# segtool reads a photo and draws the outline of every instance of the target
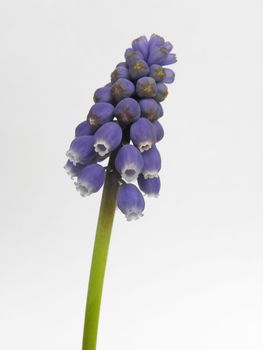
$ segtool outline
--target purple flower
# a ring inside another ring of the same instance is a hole
[[[168,94],[168,90],[166,85],[163,83],[157,83],[157,92],[155,98],[157,101],[162,102],[166,98]]]
[[[151,197],[158,197],[160,190],[161,185],[159,177],[149,178],[145,179],[143,175],[140,175],[138,178],[138,184],[141,190],[142,191],[146,194]]]
[[[156,83],[154,79],[150,77],[143,77],[139,79],[136,84],[136,92],[138,96],[142,98],[147,97],[153,97],[155,96],[157,92],[157,88]]]
[[[121,211],[126,217],[128,221],[135,220],[142,216],[142,212],[144,211],[145,206],[145,202],[143,197],[141,193],[137,187],[135,185],[131,184],[124,184],[120,186],[117,196],[117,203],[118,207]]]
[[[161,159],[160,154],[156,147],[157,146],[152,146],[151,149],[142,153],[143,161],[144,165],[143,168],[142,173],[145,179],[158,177],[158,174],[161,168]]]
[[[130,64],[129,69],[129,75],[131,79],[136,80],[149,74],[149,67],[145,61],[143,60],[137,60]]]
[[[123,146],[122,146],[118,152],[115,161],[115,167],[125,181],[130,182],[134,181],[138,176],[141,172],[143,168],[143,160],[142,156],[140,152],[135,146],[128,144]]]
[[[129,77],[128,68],[126,67],[126,63],[120,63],[115,69],[112,73],[111,76],[111,82],[113,83],[117,81],[117,80],[121,78],[128,79]]]
[[[125,55],[126,63],[129,65],[138,60],[143,60],[144,58],[141,52],[136,50],[134,50],[130,48],[125,51]]]
[[[148,56],[148,41],[146,37],[144,36],[140,36],[140,37],[132,41],[132,47],[135,51],[139,51],[143,56],[144,60],[146,60]]]
[[[127,97],[129,97],[133,94],[135,90],[135,86],[134,85],[130,80],[122,78],[120,78],[113,84],[111,89],[111,93],[113,97],[117,102]]]
[[[111,86],[105,86],[107,87],[98,88],[95,92],[93,98],[94,102],[110,102],[112,101],[111,90]]]
[[[156,34],[152,34],[149,41],[149,51],[151,51],[156,47],[164,45],[165,42],[163,37],[160,36]]]
[[[122,130],[120,126],[116,123],[114,122],[108,122],[101,126],[97,131],[94,136],[95,142],[94,141],[94,146],[95,152],[99,154],[102,157],[114,150],[120,145],[122,138]]]
[[[174,71],[168,68],[164,68],[165,76],[165,77],[163,81],[165,83],[166,83],[170,84],[174,82],[175,77],[175,73],[173,72]]]
[[[66,154],[66,155],[73,164],[74,166],[78,163],[83,164],[88,164],[93,162],[96,158],[96,154],[94,150],[94,136],[86,135],[88,136],[80,136],[76,138],[71,142],[70,147]]]
[[[162,126],[159,121],[156,121],[152,123],[152,124],[154,128],[156,138],[156,142],[159,142],[164,136],[164,131]]]
[[[93,135],[97,128],[93,126],[91,126],[87,120],[85,120],[78,125],[75,130],[75,135],[76,137],[80,136],[89,135]]]
[[[162,111],[159,104],[154,99],[150,98],[148,99],[144,99],[140,100],[139,105],[140,103],[141,113],[142,117],[144,117],[151,121],[155,121],[162,116]]]
[[[131,98],[125,98],[119,102],[115,108],[114,113],[116,116],[119,122],[123,125],[127,125],[139,119],[141,112],[139,104],[135,99]]]
[[[75,165],[69,160],[68,160],[64,167],[67,173],[70,177],[72,179],[80,173],[80,171],[87,165],[79,164],[79,163]]]
[[[87,119],[91,126],[93,126],[97,127],[103,124],[112,120],[113,119],[113,115],[114,107],[112,104],[104,102],[98,102],[93,105],[90,110],[88,114]]]
[[[153,64],[150,68],[150,74],[149,72],[150,77],[152,77],[156,82],[160,82],[164,80],[166,76],[165,71],[165,70],[161,65]]]
[[[130,132],[130,136],[132,141],[137,148],[142,152],[149,150],[152,146],[154,143],[155,145],[156,137],[155,130],[152,123],[147,119],[145,118],[140,118],[140,119],[131,125]]]
[[[102,186],[104,182],[105,178],[105,171],[103,167],[101,165],[97,164],[92,164],[83,168],[80,172],[78,176],[77,181],[75,184],[77,191],[79,191],[81,195],[81,196],[85,197],[89,195],[98,191]]]

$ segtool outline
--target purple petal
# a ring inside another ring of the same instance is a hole
[[[95,92],[93,98],[94,102],[111,102],[112,100],[111,91],[111,87],[109,86],[107,87],[98,88]]]
[[[165,76],[165,71],[163,67],[161,65],[153,64],[150,68],[150,74],[149,74],[156,82],[160,82],[163,81],[166,75]]]
[[[138,60],[143,60],[144,58],[144,57],[140,51],[134,50],[130,48],[128,48],[125,52],[125,58],[128,65],[129,65]]]
[[[164,68],[165,73],[165,77],[163,82],[165,83],[169,83],[169,84],[174,82],[175,76],[175,75],[174,71],[168,68]]]
[[[113,115],[114,107],[112,104],[104,102],[98,102],[93,105],[90,110],[88,114],[87,119],[91,126],[93,126],[97,127],[103,124],[112,120],[113,119]]]
[[[144,163],[144,166],[142,172],[145,179],[158,177],[158,174],[161,168],[161,159],[160,154],[155,145],[150,150],[143,152],[142,155]]]
[[[135,86],[134,85],[130,80],[122,78],[120,78],[113,84],[111,89],[111,93],[113,97],[116,101],[119,101],[127,97],[129,97],[133,94],[135,90]]]
[[[137,148],[142,152],[149,150],[155,143],[156,139],[155,132],[153,125],[148,119],[144,118],[140,118],[140,119],[131,125],[130,132],[130,136],[132,141]]]
[[[164,101],[168,94],[168,90],[166,85],[163,83],[157,83],[157,92],[155,98],[156,100],[160,102]]]
[[[97,131],[94,136],[95,141],[94,144],[94,148],[96,152],[97,153],[102,157],[114,150],[120,145],[122,138],[122,130],[120,126],[116,123],[114,122],[108,122],[101,126]]]
[[[153,97],[155,96],[157,92],[157,88],[156,83],[154,79],[150,77],[143,77],[139,79],[136,84],[136,92],[138,96],[142,98],[145,97]]]
[[[115,161],[115,167],[118,172],[119,172],[123,179],[129,182],[136,180],[138,176],[141,172],[143,168],[143,160],[142,156],[140,152],[135,146],[128,144],[123,146],[122,146],[118,152]]]
[[[81,136],[77,137],[72,141],[69,149],[66,154],[66,155],[73,164],[74,166],[78,163],[83,164],[89,164],[95,161],[96,157],[96,154],[94,150],[94,136],[93,136],[87,135],[89,136]]]
[[[119,102],[115,108],[114,113],[116,116],[119,122],[123,125],[127,125],[136,120],[139,119],[141,112],[139,104],[135,99],[131,98],[125,98]]]
[[[87,120],[85,120],[78,125],[75,130],[75,137],[87,135],[93,135],[95,132],[97,128],[93,126],[91,126]]]
[[[113,83],[117,81],[117,80],[121,78],[128,79],[129,77],[128,68],[126,66],[120,65],[121,66],[117,66],[113,72],[111,74],[111,82]]]
[[[72,179],[77,176],[80,172],[86,165],[80,164],[79,163],[75,165],[69,160],[68,160],[64,167],[67,173],[71,178]]]
[[[138,178],[138,184],[140,188],[143,192],[149,196],[154,197],[158,197],[160,190],[161,185],[160,180],[160,178],[158,177],[146,179],[142,176],[144,175],[140,175]]]
[[[144,117],[151,121],[155,121],[159,118],[161,117],[161,112],[162,112],[159,104],[158,103],[158,102],[151,98],[147,99],[143,99],[139,102],[141,110],[142,117]]]
[[[156,142],[159,142],[164,136],[164,130],[162,126],[159,121],[156,121],[152,123],[154,128],[156,138]]]
[[[118,191],[117,198],[117,203],[118,207],[121,211],[126,217],[128,221],[135,220],[142,216],[142,212],[144,211],[145,206],[145,202],[143,197],[140,191],[135,185],[131,184],[124,184],[122,185],[121,185]]]
[[[82,197],[83,196],[84,197],[99,191],[103,184],[105,179],[105,170],[101,165],[97,164],[93,164],[87,166],[81,170],[77,179],[77,182],[75,183],[77,191],[79,191]]]
[[[140,36],[140,37],[132,41],[132,48],[136,51],[140,51],[146,61],[148,54],[148,42],[146,37],[144,36]]]
[[[132,80],[136,80],[149,74],[149,67],[147,63],[143,60],[137,60],[130,64],[129,69],[129,75]]]

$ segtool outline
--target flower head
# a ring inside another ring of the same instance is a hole
[[[161,156],[155,145],[164,137],[164,130],[159,120],[163,115],[163,109],[161,103],[167,96],[168,92],[167,84],[171,84],[175,77],[174,71],[166,66],[176,62],[176,55],[172,53],[173,47],[171,43],[158,35],[154,34],[148,40],[145,36],[141,36],[134,40],[131,45],[125,52],[125,61],[117,64],[110,77],[110,82],[96,90],[93,97],[95,103],[91,107],[88,113],[87,120],[80,123],[75,130],[75,136],[66,154],[68,158],[65,169],[71,178],[77,177],[75,184],[77,189],[83,197],[98,191],[102,187],[105,177],[105,169],[99,163],[110,156],[110,171],[114,171],[119,181],[120,186],[117,196],[117,204],[128,220],[137,219],[142,215],[145,205],[142,193],[149,196],[158,197],[160,190],[160,179],[159,174],[161,167]],[[137,181],[138,188],[135,183],[130,183]]]

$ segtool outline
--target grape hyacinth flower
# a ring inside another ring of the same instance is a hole
[[[116,206],[129,222],[142,217],[145,207],[144,195],[151,197],[158,197],[161,186],[159,173],[161,169],[161,157],[156,145],[164,136],[164,130],[159,120],[164,114],[161,102],[165,100],[168,94],[167,84],[173,83],[175,76],[174,71],[166,66],[176,62],[172,44],[160,36],[153,33],[149,39],[143,36],[133,40],[131,46],[125,51],[124,60],[118,63],[104,86],[96,89],[93,96],[94,103],[89,109],[86,120],[77,125],[75,129],[75,136],[66,154],[68,159],[64,168],[70,177],[75,179],[75,187],[83,198],[99,191],[103,187],[102,197],[91,268],[85,316],[82,350],[96,350],[96,345],[99,314],[106,262],[112,227]],[[103,163],[108,157],[108,166]]]

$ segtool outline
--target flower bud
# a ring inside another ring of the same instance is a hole
[[[104,102],[98,102],[93,105],[90,110],[88,114],[87,119],[91,126],[93,126],[97,127],[103,124],[112,120],[113,119],[113,115],[114,107],[112,104]]]
[[[143,168],[142,173],[145,179],[158,177],[158,174],[161,168],[161,159],[160,154],[156,147],[157,146],[152,146],[151,149],[142,153],[143,160],[144,164]]]
[[[79,191],[81,196],[85,197],[91,194],[99,191],[103,184],[105,179],[105,171],[103,167],[101,165],[97,164],[92,164],[83,168],[80,172],[78,176],[77,181],[75,184],[77,191]]]
[[[75,135],[76,137],[80,136],[89,135],[93,135],[97,128],[93,126],[91,126],[87,120],[85,120],[78,125],[75,130]]]
[[[129,144],[122,146],[118,152],[115,161],[115,167],[125,181],[130,182],[134,181],[138,176],[141,172],[143,168],[143,159],[141,154],[138,149],[134,146]]]
[[[160,82],[164,80],[166,76],[165,71],[165,69],[161,66],[156,64],[152,64],[150,68],[150,77],[152,77],[156,82]]]
[[[152,123],[152,124],[154,128],[156,138],[156,142],[159,142],[164,136],[164,130],[162,126],[159,121],[156,121]]]
[[[120,126],[116,123],[114,122],[108,122],[101,126],[96,132],[94,136],[95,141],[94,143],[94,147],[95,151],[100,157],[104,157],[107,154],[115,149],[119,146],[122,139],[122,130]]]
[[[115,69],[111,74],[111,82],[113,83],[117,81],[117,80],[121,78],[128,79],[129,77],[128,69],[127,67],[123,65],[120,65],[115,68]]]
[[[87,165],[79,164],[79,163],[75,165],[69,160],[68,160],[64,167],[67,173],[70,177],[72,179],[80,173],[80,171]]]
[[[140,119],[131,125],[130,132],[130,136],[133,143],[138,149],[142,152],[149,150],[155,142],[156,138],[155,134],[155,130],[152,123],[147,119],[145,118],[140,118]]]
[[[158,102],[160,102],[164,101],[168,94],[168,90],[166,85],[163,83],[157,83],[157,92],[155,98]]]
[[[130,48],[129,48],[125,51],[125,55],[126,63],[129,65],[138,60],[143,60],[144,58],[141,52],[136,50],[134,50]]]
[[[94,136],[89,135],[81,136],[77,137],[71,142],[70,147],[66,154],[66,155],[73,164],[74,166],[78,163],[83,164],[89,164],[93,162],[96,158],[96,154],[94,150]]]
[[[138,96],[142,98],[146,97],[146,98],[155,96],[157,92],[157,88],[156,83],[154,79],[150,77],[143,77],[139,79],[136,84],[136,92]]]
[[[164,38],[156,34],[152,34],[149,41],[149,51],[153,50],[154,47],[156,47],[164,45],[165,41]]]
[[[162,65],[162,63],[168,56],[169,52],[165,46],[156,46],[151,49],[148,59],[148,63],[149,65],[158,64]]]
[[[134,40],[133,40],[132,44],[132,48],[136,51],[138,51],[142,53],[144,59],[146,60],[148,55],[148,42],[146,37],[144,36],[140,36],[140,37]]]
[[[137,60],[130,64],[129,69],[129,75],[131,79],[136,80],[142,77],[144,77],[148,75],[149,71],[149,67],[145,61],[143,60]]]
[[[105,87],[99,88],[95,91],[93,98],[94,102],[111,102],[112,100],[111,91],[111,87],[109,86]]]
[[[129,97],[133,94],[135,90],[135,86],[134,85],[130,80],[122,78],[120,78],[113,84],[111,89],[111,93],[113,97],[116,101],[119,101],[127,97]]]
[[[144,99],[140,100],[139,105],[140,103],[141,113],[142,117],[144,117],[153,122],[154,121],[161,117],[162,113],[162,111],[158,102],[151,98],[147,99]]]
[[[135,220],[142,216],[142,212],[144,211],[145,206],[145,202],[143,197],[140,191],[135,185],[131,184],[122,184],[119,189],[117,195],[117,205],[118,207],[125,216],[128,221]]]
[[[161,185],[159,176],[157,177],[145,179],[143,175],[140,175],[138,178],[138,184],[141,190],[142,191],[146,194],[151,197],[158,197],[160,190]]]
[[[175,78],[175,74],[174,71],[168,68],[164,68],[165,73],[165,77],[163,81],[164,83],[168,83],[169,84],[173,83]]]
[[[131,98],[125,98],[119,102],[115,108],[114,113],[116,116],[119,122],[123,125],[127,125],[139,119],[141,112],[139,104],[135,99]]]
[[[175,54],[171,53],[170,53],[166,56],[168,57],[163,57],[159,62],[159,64],[164,65],[164,66],[167,65],[173,64],[177,62],[177,59]]]

